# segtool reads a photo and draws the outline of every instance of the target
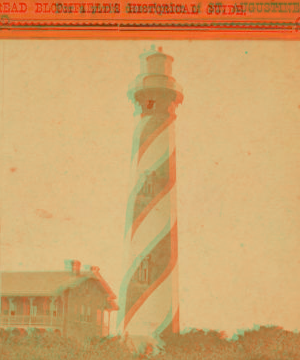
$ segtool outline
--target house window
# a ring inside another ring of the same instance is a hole
[[[74,320],[77,321],[80,319],[80,313],[79,308],[77,304],[75,304],[74,307]]]
[[[4,315],[8,315],[9,306],[9,302],[8,301],[6,298],[2,298],[2,311]]]
[[[97,324],[100,325],[101,325],[101,315],[102,311],[99,309],[97,309]]]
[[[91,307],[89,306],[88,305],[87,310],[86,321],[89,322],[91,322]]]
[[[83,305],[81,305],[80,317],[80,321],[85,321],[84,317],[85,315],[85,306]]]

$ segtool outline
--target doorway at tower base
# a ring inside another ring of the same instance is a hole
[[[123,339],[127,347],[130,351],[133,354],[152,355],[156,355],[164,351],[165,346],[165,342],[158,336],[159,337],[154,337],[147,335],[130,335],[126,334]]]
[[[121,336],[126,346],[132,354],[143,355],[156,355],[165,352],[166,343],[175,336],[180,334],[179,327],[176,326],[176,321],[169,324],[161,333],[143,334],[134,334],[127,331]]]

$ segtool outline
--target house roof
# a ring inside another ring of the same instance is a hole
[[[76,275],[68,271],[35,271],[33,272],[1,272],[0,277],[0,294],[4,296],[55,296],[59,295],[64,291],[70,288],[73,288],[79,285],[83,282],[91,279],[98,280],[103,290],[108,296],[108,300],[113,309],[117,310],[118,308],[115,302],[116,297],[112,290],[107,283],[99,273],[95,273],[90,271],[82,272],[78,275]]]

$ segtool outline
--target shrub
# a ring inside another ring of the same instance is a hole
[[[225,338],[223,333],[193,329],[183,334],[173,334],[163,337],[165,347],[163,352],[154,356],[147,354],[136,355],[131,354],[125,343],[119,336],[103,338],[96,337],[88,340],[84,345],[79,343],[74,339],[66,339],[53,332],[42,332],[36,329],[31,329],[28,334],[20,329],[0,330],[0,356],[1,360],[72,360],[132,360],[149,358],[151,360],[248,360],[300,360],[300,335],[282,329],[278,327],[262,327],[257,330],[249,330],[235,340],[229,341]]]

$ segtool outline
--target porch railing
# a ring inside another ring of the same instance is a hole
[[[62,317],[52,317],[48,315],[35,315],[37,316],[31,315],[0,315],[0,325],[11,326],[17,326],[15,325],[24,326],[49,326],[58,327],[62,326],[63,322],[63,321]]]

